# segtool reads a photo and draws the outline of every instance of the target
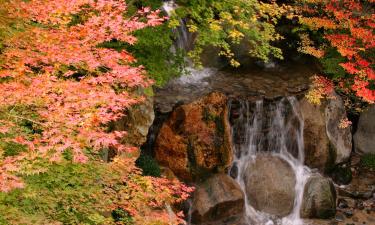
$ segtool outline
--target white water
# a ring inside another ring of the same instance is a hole
[[[235,151],[234,160],[232,168],[236,167],[237,171],[236,181],[240,184],[242,190],[245,194],[244,172],[249,161],[254,160],[258,152],[266,151],[282,158],[290,164],[296,175],[295,198],[293,211],[286,217],[282,218],[278,218],[256,210],[250,205],[245,195],[245,221],[250,225],[302,225],[303,223],[300,217],[300,211],[305,183],[310,175],[310,170],[303,165],[304,159],[303,122],[296,99],[292,96],[281,100],[275,103],[266,104],[262,101],[256,102],[255,106],[251,106],[249,102],[244,101],[240,102],[240,117],[232,128],[233,138],[239,138],[237,135],[244,137],[240,145],[235,145]],[[204,88],[208,84],[201,80],[215,74],[216,70],[211,68],[206,68],[199,70],[190,65],[187,69],[187,74],[171,81],[175,86],[187,86],[194,85],[196,89]],[[170,50],[175,53],[178,49],[189,51],[192,47],[192,34],[188,32],[185,21],[180,20],[180,26],[174,30],[176,37],[174,44]],[[165,1],[162,8],[171,17],[177,6],[173,0],[169,1]],[[192,203],[189,201],[188,224],[190,224],[192,208],[191,207]],[[272,62],[263,66],[267,69],[275,68],[276,64]],[[273,115],[266,116],[267,112]],[[187,63],[191,65],[187,59]]]
[[[297,101],[294,97],[288,97],[276,102],[267,104],[262,101],[257,101],[255,105],[251,105],[248,101],[240,101],[239,117],[233,126],[232,131],[234,139],[241,138],[241,141],[235,145],[235,151],[234,160],[232,168],[237,171],[236,181],[240,184],[242,190],[245,194],[245,221],[250,225],[299,225],[304,224],[300,218],[300,211],[302,203],[303,192],[304,186],[310,174],[309,169],[303,165],[304,160],[303,135],[303,122]],[[276,156],[280,157],[289,163],[295,172],[296,178],[294,208],[290,215],[284,218],[278,218],[256,210],[250,205],[247,198],[245,189],[244,174],[249,161],[254,160],[259,152],[265,151],[270,152]]]
[[[208,68],[198,69],[194,67],[188,58],[184,59],[189,66],[185,69],[185,74],[178,78],[171,81],[176,84],[187,85],[196,85],[200,87],[203,87],[207,85],[207,83],[201,81],[204,79],[214,74],[217,70],[212,68]],[[192,34],[188,30],[185,21],[181,19],[179,22],[180,25],[172,31],[175,33],[175,37],[174,44],[171,48],[171,51],[175,53],[178,49],[183,50],[187,52],[193,48],[193,39]],[[178,6],[173,0],[169,1],[164,1],[162,8],[162,10],[166,12],[168,16],[172,16],[174,11]]]

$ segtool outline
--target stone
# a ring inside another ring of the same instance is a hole
[[[335,188],[331,180],[323,177],[319,175],[314,175],[309,178],[305,185],[301,210],[301,217],[305,218],[326,219],[334,217],[336,212],[336,193]]]
[[[328,102],[325,108],[326,132],[332,148],[334,148],[335,154],[335,164],[336,164],[348,161],[351,154],[352,148],[352,140],[351,127],[349,126],[345,128],[339,126],[341,121],[347,118],[346,113],[345,107],[343,101],[339,95],[335,93],[333,93],[328,100]]]
[[[348,202],[344,199],[340,198],[339,200],[338,198],[338,204],[337,204],[340,209],[348,208],[349,206],[348,207]]]
[[[296,178],[292,167],[285,161],[279,157],[265,154],[260,154],[252,161],[250,161],[246,169],[244,178],[248,200],[248,201],[256,210],[279,216],[286,216],[292,211],[294,203]]]
[[[309,103],[307,99],[303,98],[300,102],[300,107],[302,115],[304,122],[304,132],[303,130],[304,138],[305,164],[312,168],[317,168],[321,171],[324,171],[326,166],[330,160],[330,155],[329,140],[326,132],[325,119],[320,106],[316,106]]]
[[[327,100],[320,105],[319,106],[313,105],[305,98],[299,101],[302,115],[304,122],[305,164],[312,168],[316,168],[323,172],[337,164],[343,163],[348,161],[350,157],[352,149],[352,142],[351,127],[341,128],[340,124],[342,120],[347,118],[343,100],[338,94],[332,93]]]
[[[364,154],[375,154],[375,106],[373,105],[366,109],[361,113],[359,118],[357,130],[354,135],[354,147],[356,152]]]
[[[214,173],[224,172],[231,166],[233,153],[230,126],[227,116],[228,115],[227,98],[222,94],[214,92],[196,101],[176,108],[162,126],[156,139],[155,148],[155,156],[158,162],[163,166],[170,168],[178,178],[188,181],[202,180]]]
[[[198,185],[196,190],[194,194],[194,198],[192,208],[192,222],[200,224],[207,223],[215,221],[224,220],[228,221],[232,219],[235,220],[239,217],[235,215],[242,215],[244,211],[244,195],[238,183],[226,174],[216,174],[211,177]]]
[[[150,95],[145,101],[132,107],[127,111],[126,116],[121,119],[113,124],[115,130],[123,131],[127,131],[127,135],[125,135],[123,142],[131,146],[141,147],[146,141],[149,129],[154,121],[155,116],[153,106],[153,99]]]

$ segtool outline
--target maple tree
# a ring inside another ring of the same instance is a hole
[[[347,74],[334,77],[338,88],[346,92],[354,91],[356,95],[365,101],[371,103],[375,103],[375,91],[374,84],[375,80],[374,63],[374,54],[375,40],[374,29],[375,25],[374,6],[375,1],[371,0],[362,1],[358,0],[300,0],[299,10],[301,14],[300,18],[300,22],[309,29],[310,35],[304,32],[301,37],[301,51],[312,55],[318,58],[330,57],[326,53],[333,50],[338,52],[342,60],[337,57],[331,61],[344,69]],[[323,36],[323,40],[317,40],[317,37]],[[311,40],[315,38],[316,42]]]
[[[22,21],[22,28],[3,39],[0,60],[0,110],[3,116],[0,121],[0,135],[5,141],[24,146],[24,149],[16,154],[5,154],[0,148],[0,191],[9,192],[16,188],[22,188],[25,184],[18,175],[43,173],[47,170],[39,166],[41,161],[49,161],[50,165],[64,161],[63,155],[69,152],[73,155],[71,160],[76,163],[87,163],[103,149],[112,149],[119,153],[128,154],[137,149],[121,142],[122,137],[126,135],[126,131],[112,131],[108,129],[108,124],[125,116],[125,111],[134,105],[142,102],[145,98],[139,91],[152,85],[153,81],[148,78],[142,66],[133,66],[136,59],[124,49],[118,50],[101,47],[102,43],[115,40],[132,45],[138,40],[132,33],[141,29],[160,25],[166,18],[159,15],[159,10],[153,11],[148,8],[142,8],[131,16],[126,15],[127,5],[123,0],[33,0],[27,1],[17,0],[1,1],[3,11],[9,21]],[[170,213],[164,209],[166,204],[171,204],[186,199],[191,189],[176,181],[171,181],[161,178],[141,177],[132,157],[116,157],[107,169],[110,174],[118,174],[111,180],[107,180],[107,198],[115,200],[109,206],[112,210],[118,207],[124,209],[137,219],[142,221],[142,210],[157,208],[158,216],[149,221],[171,221]],[[30,124],[31,130],[27,132],[17,124],[21,121]],[[112,187],[120,184],[126,184],[119,190]],[[181,213],[172,221],[181,222]]]
[[[282,59],[282,53],[280,48],[274,46],[274,42],[284,39],[276,30],[276,26],[280,17],[289,15],[291,6],[285,5],[277,4],[275,0],[269,1],[247,0],[215,0],[198,0],[177,0],[178,7],[172,14],[169,24],[174,28],[180,26],[180,19],[186,20],[186,24],[189,32],[197,34],[194,43],[194,49],[188,53],[195,63],[199,65],[201,54],[207,46],[216,47],[219,51],[219,55],[227,58],[231,65],[235,67],[239,67],[238,57],[235,47],[245,49],[250,56],[264,61],[268,61],[270,57]]]

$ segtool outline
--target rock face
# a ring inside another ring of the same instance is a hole
[[[145,143],[147,139],[147,135],[150,127],[154,120],[155,116],[153,108],[153,101],[152,97],[148,97],[145,101],[140,104],[136,105],[129,109],[125,117],[118,121],[114,123],[114,129],[122,131],[127,130],[127,135],[125,136],[123,141],[131,146],[135,146],[139,147]]]
[[[228,221],[235,220],[244,212],[244,196],[239,185],[232,178],[227,175],[223,174],[216,174],[207,180],[200,184],[198,186],[194,195],[193,207],[192,216],[192,222],[199,224],[205,224],[211,222],[222,220]]]
[[[348,160],[350,156],[352,148],[352,142],[351,129],[350,127],[344,128],[340,128],[340,121],[346,118],[346,114],[342,99],[335,93],[325,102],[319,106],[312,105],[305,98],[300,101],[301,112],[304,122],[305,164],[312,168],[317,168],[324,172],[327,166],[344,162]]]
[[[155,155],[160,164],[170,168],[179,178],[190,181],[203,179],[211,173],[224,171],[231,165],[233,152],[232,148],[231,139],[230,126],[227,117],[228,112],[227,105],[227,98],[222,94],[216,93],[212,93],[190,104],[180,106],[175,109],[160,130],[155,145]]]
[[[313,175],[315,176],[310,177],[307,182],[305,186],[302,205],[301,210],[301,218],[309,218],[326,219],[330,218],[334,216],[336,211],[336,192],[333,183],[328,179],[317,175]]]
[[[375,154],[375,106],[370,106],[362,113],[361,114],[359,119],[358,126],[357,130],[354,136],[354,143],[356,152],[363,153],[370,153]]]
[[[258,155],[254,161],[250,162],[246,170],[245,179],[246,191],[249,203],[256,209],[277,216],[286,216],[292,211],[295,197],[295,186],[296,180],[294,172],[289,164],[285,161],[278,157],[269,155]]]
[[[300,101],[300,106],[304,122],[304,132],[303,130],[304,138],[305,164],[312,168],[318,168],[323,171],[325,167],[330,159],[328,158],[330,157],[329,140],[326,133],[325,119],[323,114],[319,106],[315,106],[310,103],[305,98]]]
[[[335,151],[335,164],[347,161],[349,159],[352,149],[352,136],[350,127],[344,128],[339,128],[340,121],[346,118],[346,113],[345,109],[344,104],[340,96],[336,94],[333,94],[332,98],[328,100],[328,102],[325,108],[326,128],[327,135],[330,142]]]

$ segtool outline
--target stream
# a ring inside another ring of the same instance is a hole
[[[300,216],[302,202],[305,183],[312,173],[310,169],[304,165],[304,147],[303,132],[304,124],[296,96],[303,94],[309,87],[309,79],[317,71],[314,66],[303,60],[298,60],[281,64],[273,62],[267,64],[255,63],[239,69],[223,68],[225,69],[210,68],[196,69],[192,66],[187,68],[188,74],[172,80],[163,87],[155,90],[155,110],[161,113],[169,113],[178,105],[189,103],[214,91],[224,93],[229,99],[229,113],[228,117],[231,121],[232,126],[231,130],[234,146],[233,163],[228,173],[239,185],[245,196],[245,211],[243,217],[244,224],[249,225],[300,225],[304,224]],[[266,152],[280,158],[289,164],[295,175],[295,186],[293,191],[295,196],[293,210],[289,215],[281,218],[257,210],[249,204],[249,199],[246,193],[246,183],[244,179],[246,175],[246,169],[250,162],[254,161],[258,155]],[[178,28],[174,32],[178,34],[174,46],[170,47],[172,52],[178,48],[188,50],[192,47],[192,36],[187,30],[185,21],[181,20]],[[164,1],[163,10],[170,16],[177,5],[172,1]],[[191,225],[192,204],[190,200],[187,221]]]

